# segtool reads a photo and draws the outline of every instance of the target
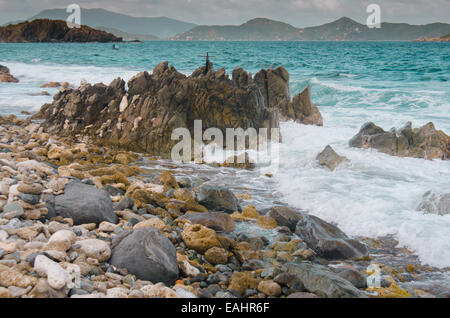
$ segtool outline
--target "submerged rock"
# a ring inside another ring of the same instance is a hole
[[[381,152],[396,156],[407,157],[422,158],[431,160],[436,159],[448,160],[450,157],[450,137],[440,130],[436,130],[433,123],[429,123],[420,128],[412,128],[411,122],[409,122],[397,132],[394,128],[387,132],[380,127],[371,122],[363,125],[358,134],[353,137],[349,142],[350,147],[367,148],[374,148]]]
[[[366,296],[363,292],[359,290],[348,281],[338,276],[325,266],[307,262],[303,262],[299,264],[290,263],[285,265],[287,268],[287,272],[298,277],[308,291],[321,297],[330,298],[366,298]]]
[[[320,153],[318,155],[316,158],[317,162],[318,160],[319,165],[328,167],[331,171],[333,171],[342,163],[348,160],[346,157],[338,155],[330,145],[327,145],[324,150]]]
[[[308,246],[310,248],[320,256],[329,259],[359,259],[368,255],[368,250],[366,245],[354,239],[351,239],[336,226],[326,222],[317,217],[310,215],[302,214],[301,218],[297,224],[295,232]]]
[[[422,211],[426,213],[444,215],[450,214],[450,193],[442,194],[444,193],[438,193],[431,191],[429,191],[424,194],[422,201],[417,208],[418,211]]]
[[[113,204],[109,195],[106,191],[97,188],[83,183],[71,181],[67,184],[64,190],[64,194],[54,197],[54,212],[57,216],[61,216],[67,218],[72,218],[75,225],[94,223],[98,224],[104,221],[112,223],[117,223],[118,219],[115,213],[114,214]],[[52,215],[47,216],[52,217]]]
[[[146,228],[144,229],[137,229],[118,238],[118,240],[113,242],[112,252],[110,264],[118,268],[125,268],[130,273],[134,274],[137,278],[150,281],[154,283],[162,282],[168,285],[172,284],[178,277],[179,271],[177,261],[177,257],[175,248],[169,239],[165,237],[163,233],[156,229],[152,228]]]

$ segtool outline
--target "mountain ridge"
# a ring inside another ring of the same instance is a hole
[[[287,23],[263,18],[255,18],[237,26],[229,25],[222,26],[218,25],[206,26],[198,26],[186,32],[180,33],[170,38],[174,40],[188,41],[192,40],[203,41],[247,41],[251,40],[274,41],[363,41],[367,40],[372,41],[411,41],[419,38],[432,37],[439,37],[450,33],[450,24],[440,23],[433,23],[425,25],[413,25],[405,23],[395,23],[383,22],[380,28],[371,29],[366,25],[362,24],[347,17],[343,17],[331,22],[317,26],[302,28],[297,28]]]

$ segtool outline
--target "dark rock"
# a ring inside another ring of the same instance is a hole
[[[444,194],[431,191],[427,191],[423,196],[422,201],[417,208],[418,211],[422,211],[426,213],[441,215],[445,215],[450,214],[450,193]]]
[[[295,275],[305,286],[306,290],[319,296],[319,297],[332,298],[366,298],[364,293],[356,288],[348,281],[338,276],[327,267],[321,265],[304,262],[303,263],[297,264],[290,263],[285,265],[289,274]]]
[[[19,193],[18,196],[21,200],[32,205],[35,205],[39,203],[40,199],[40,195],[29,194]]]
[[[443,131],[436,130],[433,123],[429,123],[420,128],[412,129],[412,124],[409,122],[397,132],[394,128],[387,132],[380,127],[371,122],[363,125],[358,134],[353,137],[349,142],[350,147],[367,148],[374,148],[381,152],[396,156],[430,159],[439,159],[448,160],[450,157],[450,137],[446,135]]]
[[[10,74],[10,70],[6,66],[0,65],[0,82],[11,83],[15,83],[19,82],[19,80]],[[6,148],[2,148],[1,150],[0,148],[0,152],[10,152],[12,151]],[[1,26],[0,29],[1,31]]]
[[[223,211],[228,213],[232,213],[236,211],[242,211],[241,207],[236,196],[228,189],[224,187],[204,185],[196,189],[195,193],[196,199],[200,204],[204,206],[210,210],[217,211]]]
[[[279,226],[287,226],[291,231],[295,231],[296,226],[298,222],[298,221],[302,219],[302,210],[301,212],[286,206],[275,206],[270,210],[269,215],[270,217],[274,218]]]
[[[98,224],[103,221],[114,223],[117,223],[118,219],[114,212],[113,204],[108,193],[95,187],[78,182],[71,181],[65,186],[64,194],[54,197],[54,210],[56,215],[66,218],[72,218],[75,225],[94,223]]]
[[[323,126],[323,119],[321,114],[317,106],[312,103],[310,95],[311,90],[309,84],[302,92],[294,96],[292,101],[288,104],[286,108],[281,110],[281,119],[288,120],[292,119],[296,122],[301,123],[307,125],[312,125]]]
[[[229,214],[221,212],[207,212],[203,213],[189,213],[182,216],[178,219],[186,219],[190,220],[192,224],[200,224],[216,231],[217,232],[229,232],[234,231],[235,227],[234,221]]]
[[[110,260],[110,264],[118,268],[124,268],[130,273],[136,275],[137,279],[148,280],[154,283],[162,282],[170,286],[178,277],[179,271],[177,261],[176,250],[170,240],[166,238],[163,233],[153,228],[147,228],[145,229],[140,229],[129,232],[114,240],[112,246],[112,255]]]
[[[333,149],[331,146],[327,145],[323,151],[317,155],[316,160],[318,161],[319,165],[328,167],[331,171],[333,171],[343,162],[348,160],[346,157],[338,155]]]
[[[365,276],[361,273],[354,269],[347,269],[338,273],[338,275],[351,283],[357,288],[360,289],[365,289],[366,287],[366,280]]]
[[[316,217],[311,215],[302,214],[301,220],[297,223],[295,233],[319,256],[328,259],[359,259],[368,255],[368,250],[365,244],[353,239],[348,238],[346,234],[339,229],[339,228]]]
[[[111,196],[122,196],[126,193],[123,190],[119,189],[108,184],[104,186],[103,189],[108,192]]]

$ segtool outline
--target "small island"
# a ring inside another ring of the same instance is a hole
[[[82,25],[80,28],[69,28],[67,22],[60,20],[38,19],[33,21],[16,24],[11,24],[0,28],[0,42],[26,43],[27,42],[50,42],[54,43],[63,42],[99,42],[103,43],[122,42],[122,38],[114,36],[113,34]]]

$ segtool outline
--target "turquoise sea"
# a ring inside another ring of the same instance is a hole
[[[0,44],[0,63],[9,67],[13,75],[19,78],[20,84],[0,84],[0,114],[18,114],[22,111],[34,111],[53,98],[40,95],[41,85],[50,81],[67,81],[76,86],[83,78],[90,82],[109,82],[118,76],[126,79],[143,70],[151,71],[155,65],[165,60],[187,75],[205,62],[201,56],[209,51],[216,69],[223,67],[230,73],[236,65],[254,73],[261,69],[282,65],[289,71],[291,78],[291,95],[298,93],[307,85],[311,85],[313,102],[317,104],[324,117],[324,127],[305,126],[293,123],[283,123],[280,169],[273,175],[273,192],[279,200],[304,209],[328,221],[337,223],[348,235],[376,237],[391,235],[399,242],[399,246],[406,247],[418,255],[422,263],[442,268],[450,267],[450,216],[425,215],[415,210],[427,190],[450,193],[450,162],[393,157],[374,151],[348,148],[348,141],[366,121],[372,121],[386,129],[399,127],[411,120],[415,128],[431,121],[440,129],[450,135],[450,43],[381,42],[147,42],[119,44],[119,50],[113,50],[111,44]],[[314,156],[330,143],[337,152],[348,157],[352,162],[332,173],[317,166]],[[254,177],[242,182],[251,188]],[[45,89],[53,94],[57,89]]]

